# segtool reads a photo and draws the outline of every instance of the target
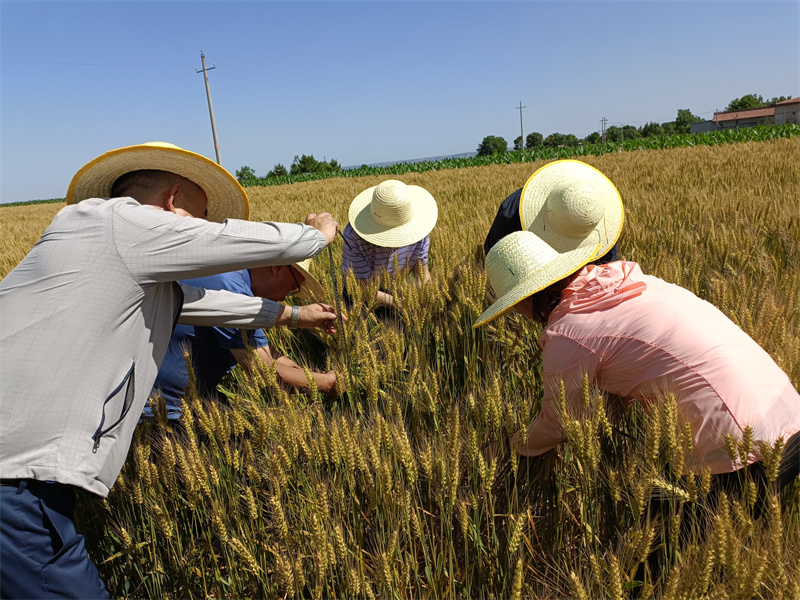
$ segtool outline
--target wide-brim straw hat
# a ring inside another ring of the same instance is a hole
[[[566,252],[585,246],[598,247],[597,256],[605,255],[619,239],[624,220],[624,210],[621,197],[616,187],[603,173],[588,164],[575,160],[558,160],[541,167],[528,180],[523,188],[520,203],[520,216],[523,229],[533,232],[558,252]]]
[[[297,295],[298,298],[310,301],[320,298],[324,295],[324,290],[321,284],[310,272],[311,258],[291,265],[297,269],[304,278],[304,280],[300,287],[300,291]]]
[[[352,202],[349,209],[349,221],[351,226],[360,237],[373,244],[383,247],[397,248],[415,243],[426,237],[432,230],[438,218],[438,207],[432,195],[422,187],[406,184],[397,180],[387,180],[360,193]]]
[[[240,184],[228,171],[208,158],[166,142],[150,142],[142,144],[120,148],[105,153],[86,164],[74,175],[67,192],[67,204],[73,204],[89,198],[110,198],[112,185],[121,176],[136,170],[160,170],[177,174],[191,181],[204,190],[208,200],[208,213],[205,218],[210,221],[220,222],[227,218],[249,219],[249,203],[246,193]]]
[[[512,310],[517,303],[539,291],[577,271],[595,257],[599,245],[585,245],[562,253],[558,252],[534,233],[527,231],[516,231],[502,238],[489,252],[485,260],[485,267],[489,282],[497,297],[496,301],[479,316],[473,327],[478,327]]]

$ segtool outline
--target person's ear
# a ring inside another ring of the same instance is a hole
[[[274,278],[278,278],[280,276],[281,272],[284,267],[283,265],[274,265],[271,267],[271,271]]]
[[[175,184],[163,192],[164,208],[169,211],[177,214],[176,210],[175,201],[177,196],[180,191],[180,184]]]

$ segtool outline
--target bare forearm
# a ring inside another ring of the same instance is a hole
[[[307,391],[308,387],[308,380],[304,369],[287,357],[281,356],[275,361],[276,372],[280,380],[286,385],[290,387]],[[335,393],[336,389],[336,372],[330,371],[325,373],[316,371],[310,371],[319,392],[328,395]]]
[[[376,299],[379,304],[383,306],[390,307],[394,307],[394,300],[392,295],[381,290],[376,291]],[[370,284],[371,279],[358,279],[358,284],[363,288],[367,288]]]
[[[280,356],[275,362],[276,375],[288,386],[292,388],[307,389],[308,382],[304,370],[291,359],[285,356]]]
[[[270,346],[255,348],[255,356],[250,355],[246,350],[231,349],[230,351],[244,370],[249,370],[252,366],[251,361],[255,360],[267,365],[274,364],[279,381],[289,389],[308,390],[308,381],[305,370],[288,357],[279,354]],[[313,371],[312,375],[316,383],[317,389],[324,394],[333,394],[336,389],[336,373],[332,371],[325,373]]]

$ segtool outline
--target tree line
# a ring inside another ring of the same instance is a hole
[[[335,158],[328,161],[317,161],[313,155],[304,155],[295,155],[289,170],[281,163],[274,165],[273,169],[269,171],[265,178],[269,178],[288,175],[297,175],[307,173],[316,173],[342,171],[342,167]],[[254,170],[248,166],[244,166],[236,171],[236,178],[241,183],[249,182],[258,178]]]
[[[663,123],[649,122],[638,128],[632,125],[611,126],[605,130],[605,136],[596,131],[581,139],[572,134],[552,133],[545,138],[539,131],[528,134],[525,138],[524,149],[534,149],[538,147],[576,147],[583,144],[594,144],[602,142],[621,142],[634,139],[690,133],[692,123],[703,121],[701,117],[695,115],[688,109],[679,109],[675,120]],[[766,100],[760,95],[749,94],[733,100],[725,107],[725,112],[772,106],[779,102],[790,99],[790,96],[781,96]],[[478,157],[508,152],[508,144],[502,136],[485,136],[477,149]],[[523,150],[522,136],[517,136],[513,142],[513,150]]]
[[[572,134],[552,133],[545,137],[539,132],[529,133],[525,138],[524,149],[534,149],[538,147],[576,147],[583,144],[594,144],[602,142],[620,142],[634,139],[679,134],[688,134],[692,123],[702,121],[702,118],[692,114],[689,109],[679,109],[675,120],[663,123],[649,122],[638,128],[631,125],[613,126],[606,128],[604,138],[600,132],[593,132],[581,140]],[[334,159],[327,161],[317,161],[313,155],[295,155],[289,170],[279,162],[267,173],[266,178],[311,173],[320,173],[342,171],[342,166]],[[726,107],[725,112],[772,106],[778,102],[790,99],[790,96],[781,96],[766,100],[760,95],[749,94],[733,100]],[[508,152],[508,144],[503,137],[489,135],[483,139],[477,150],[478,156],[485,156]],[[249,183],[259,178],[250,166],[244,166],[236,171],[236,178],[242,183]],[[523,150],[522,135],[513,140],[513,150]]]

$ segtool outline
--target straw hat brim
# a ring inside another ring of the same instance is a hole
[[[170,144],[159,142],[124,147],[104,153],[81,168],[72,179],[67,192],[67,204],[73,204],[89,198],[110,198],[112,185],[120,176],[133,171],[151,169],[172,172],[188,179],[204,190],[208,200],[208,213],[205,218],[210,221],[220,222],[227,218],[249,219],[249,202],[245,191],[236,179],[225,169],[206,157]]]
[[[624,222],[624,208],[619,192],[612,182],[601,172],[592,166],[577,160],[566,159],[554,161],[540,168],[528,179],[523,188],[520,203],[520,220],[523,228],[534,233],[559,252],[564,252],[586,245],[594,246],[598,244],[597,256],[603,256],[616,244],[620,236]],[[593,230],[581,240],[563,236],[553,228],[546,227],[545,203],[550,193],[557,185],[571,178],[581,179],[591,182],[597,191],[596,201],[603,203],[603,216]]]
[[[438,218],[438,207],[432,195],[422,187],[410,185],[407,189],[411,206],[412,217],[408,222],[400,226],[390,227],[377,223],[370,214],[370,205],[376,185],[360,193],[352,202],[349,209],[349,222],[354,231],[363,239],[375,245],[383,247],[397,248],[418,242],[427,236],[433,230]]]
[[[311,260],[309,259],[291,265],[305,278],[300,287],[300,291],[297,295],[297,297],[304,300],[311,301],[324,296],[324,290],[321,284],[309,271]]]
[[[597,245],[593,246],[583,246],[571,251],[559,254],[557,258],[549,263],[534,275],[520,281],[500,297],[481,314],[473,325],[473,329],[479,327],[511,311],[517,303],[544,289],[550,285],[574,273],[584,266],[594,258],[597,251]]]

